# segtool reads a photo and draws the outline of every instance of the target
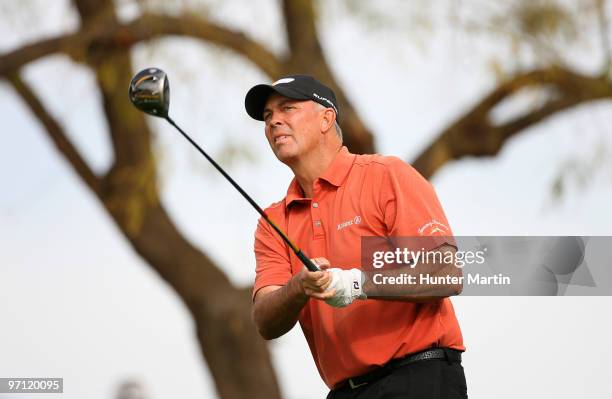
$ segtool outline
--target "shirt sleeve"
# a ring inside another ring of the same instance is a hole
[[[256,229],[255,236],[254,250],[256,259],[256,274],[252,297],[254,298],[258,290],[266,286],[277,285],[285,285],[292,275],[290,260],[287,247],[280,237],[276,234],[264,219],[260,218]]]
[[[392,157],[383,180],[381,192],[381,207],[384,213],[384,222],[387,228],[387,236],[392,237],[423,237],[420,241],[426,249],[433,249],[447,243],[456,247],[452,232],[441,205],[431,184],[412,167],[398,158]]]

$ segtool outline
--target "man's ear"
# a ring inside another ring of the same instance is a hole
[[[321,120],[321,131],[325,132],[329,130],[334,124],[336,115],[332,108],[326,108],[324,112],[323,117]]]

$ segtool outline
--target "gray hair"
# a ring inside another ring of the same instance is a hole
[[[334,123],[334,127],[337,135],[341,142],[343,141],[343,133],[341,128],[339,124],[336,119],[336,121]]]

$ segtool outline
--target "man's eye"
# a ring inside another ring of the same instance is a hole
[[[284,106],[284,110],[288,110],[296,108],[293,106]]]

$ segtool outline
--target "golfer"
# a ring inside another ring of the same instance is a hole
[[[449,297],[462,291],[460,283],[433,287],[417,285],[398,294],[396,286],[373,283],[373,272],[361,267],[361,237],[417,237],[430,238],[427,250],[446,253],[457,251],[448,222],[431,185],[411,167],[396,157],[351,154],[342,144],[342,133],[338,123],[341,114],[334,92],[312,77],[304,75],[285,76],[270,85],[262,84],[249,89],[245,101],[247,113],[253,118],[264,122],[265,135],[275,156],[292,170],[294,176],[283,199],[267,208],[266,212],[322,270],[309,272],[266,222],[260,218],[255,235],[256,273],[253,294],[253,319],[262,337],[269,340],[284,335],[299,321],[320,375],[330,390],[328,398],[466,398],[468,393],[460,355],[465,349],[459,325]],[[393,275],[395,269],[381,270],[379,274]]]

